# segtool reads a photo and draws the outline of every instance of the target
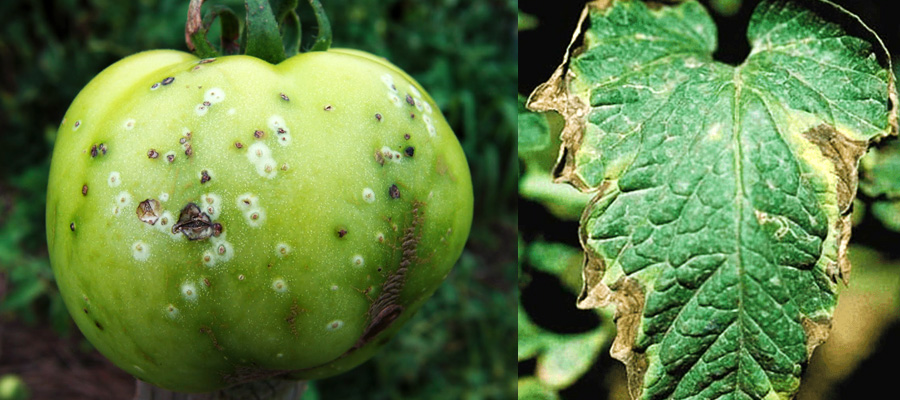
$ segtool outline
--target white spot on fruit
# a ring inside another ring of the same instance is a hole
[[[409,88],[409,92],[415,97],[421,98],[421,94],[414,85],[410,85]]]
[[[220,88],[217,87],[209,89],[204,96],[204,101],[211,104],[215,104],[224,101],[225,97],[225,92]]]
[[[373,203],[375,200],[375,195],[374,191],[370,188],[367,187],[363,189],[362,194],[363,200],[368,203]]]
[[[108,178],[108,185],[111,187],[116,187],[120,185],[121,183],[121,177],[119,172],[115,171],[114,171],[112,172],[111,172]]]
[[[237,206],[241,209],[245,211],[259,207],[258,201],[258,197],[250,193],[245,193],[238,196],[236,200]]]
[[[379,232],[375,235],[376,242],[377,241],[380,243],[384,243],[385,239],[385,237],[383,233]]]
[[[176,319],[179,314],[179,310],[172,304],[168,304],[165,308],[166,314],[167,314],[169,318]]]
[[[145,261],[149,259],[150,253],[150,249],[148,245],[142,241],[137,241],[131,246],[132,250],[133,258],[138,261]]]
[[[271,150],[264,142],[256,142],[248,147],[247,156],[248,160],[254,165],[258,174],[263,177],[270,179],[274,177],[277,173],[277,163],[271,156]]]
[[[394,85],[393,76],[388,73],[384,73],[380,78],[381,80],[385,85],[388,89],[392,89],[395,93],[397,91],[396,87]]]
[[[286,122],[285,122],[284,118],[279,115],[271,115],[268,120],[268,126],[273,132],[277,132],[278,128],[281,128],[287,130]]]
[[[364,260],[362,256],[357,254],[358,255],[354,255],[351,259],[352,265],[356,267],[362,267],[364,264]]]
[[[181,287],[181,291],[182,295],[186,300],[191,301],[196,301],[198,294],[197,288],[194,284],[189,282],[185,282]]]
[[[423,101],[423,107],[426,113],[431,114],[432,112],[432,108],[430,104],[426,101]]]
[[[168,201],[169,198],[169,194],[166,192],[162,192],[158,197],[161,202],[165,202]]]
[[[208,107],[204,104],[203,103],[199,103],[195,108],[195,113],[199,116],[205,116],[208,111]]]
[[[382,157],[386,160],[392,161],[396,163],[400,162],[402,156],[400,152],[392,150],[389,146],[383,146],[380,151]]]
[[[330,291],[335,291],[339,290],[339,286],[335,284],[333,284],[330,289],[332,290]]]
[[[255,228],[260,227],[265,220],[265,212],[261,209],[252,209],[244,213],[245,218],[248,225]]]
[[[334,320],[332,321],[327,323],[326,328],[329,331],[335,331],[343,327],[344,323],[342,320]]]
[[[212,193],[208,193],[201,196],[201,209],[213,220],[217,219],[221,212],[223,205],[221,197],[216,194]]]
[[[123,125],[126,130],[131,130],[134,128],[135,124],[135,119],[129,119],[125,121]]]
[[[272,287],[274,291],[282,293],[287,291],[287,286],[283,279],[277,279],[273,281],[272,286]]]
[[[247,157],[250,162],[256,164],[263,160],[271,158],[271,150],[265,143],[261,142],[256,142],[248,147],[247,152]]]
[[[234,115],[236,112],[235,108],[230,108],[227,110],[227,114],[230,115]]]
[[[73,125],[72,131],[76,131],[80,128],[81,124],[82,124],[80,120],[76,120]]]
[[[395,106],[399,108],[402,107],[402,101],[397,95],[397,94],[392,91],[388,91],[387,93],[390,100]]]
[[[283,257],[287,255],[291,252],[291,247],[288,245],[284,243],[278,243],[275,248],[275,252],[278,257]]]
[[[210,241],[212,245],[212,251],[217,262],[226,262],[230,260],[234,255],[234,249],[232,245],[225,238],[227,234],[223,232],[220,236],[216,237],[214,236],[210,237]]]
[[[210,250],[205,250],[201,258],[202,261],[205,266],[209,267],[213,267],[216,263],[216,257],[214,253]]]
[[[131,196],[129,192],[125,191],[121,191],[116,197],[116,201],[117,205],[121,206],[125,206],[131,203]]]

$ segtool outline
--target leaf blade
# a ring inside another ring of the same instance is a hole
[[[611,2],[589,5],[581,18],[590,22],[581,47],[568,55],[552,79],[532,95],[529,105],[542,111],[556,110],[565,116],[564,150],[558,177],[585,191],[599,191],[582,218],[581,241],[589,257],[584,268],[585,285],[578,307],[617,304],[619,334],[611,352],[628,366],[632,396],[638,398],[684,398],[700,394],[700,398],[791,396],[797,389],[802,368],[814,348],[825,339],[836,300],[836,280],[846,280],[849,272],[846,250],[850,230],[849,209],[856,190],[856,167],[870,140],[896,131],[892,73],[878,63],[877,48],[821,17],[832,12],[847,13],[826,2],[789,2],[776,0],[763,2],[754,13],[748,30],[753,49],[746,62],[735,67],[710,60],[716,34],[710,18],[696,2],[651,8],[640,2]]]

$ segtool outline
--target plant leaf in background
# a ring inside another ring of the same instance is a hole
[[[862,159],[860,164],[863,178],[860,184],[861,191],[866,195],[874,199],[869,209],[873,216],[882,223],[885,227],[894,231],[900,231],[900,141],[895,139],[887,141],[880,147],[871,149],[867,155]]]
[[[589,257],[584,266],[585,285],[578,306],[586,309],[616,303],[618,336],[610,352],[626,364],[633,398],[790,398],[797,390],[803,366],[828,333],[836,300],[837,281],[848,279],[847,243],[850,231],[850,207],[856,191],[857,163],[871,141],[897,131],[892,72],[884,66],[889,58],[879,39],[854,16],[825,1],[764,1],[755,10],[747,30],[752,52],[741,65],[731,66],[711,60],[716,46],[716,28],[706,11],[695,1],[651,7],[639,1],[602,0],[589,3],[581,17],[589,28],[572,39],[583,39],[583,47],[569,53],[549,81],[536,89],[527,106],[534,111],[558,111],[565,120],[561,165],[554,169],[557,176],[584,191],[598,191],[581,220],[581,241]]]
[[[615,332],[609,310],[595,310],[600,316],[601,324],[588,332],[573,334],[560,334],[544,329],[534,323],[520,303],[518,307],[518,362],[536,358],[535,377],[519,377],[519,399],[556,398],[556,391],[569,387],[586,372],[597,359],[602,349],[608,345]],[[564,244],[536,241],[527,246],[524,257],[533,269],[549,274],[560,280],[563,285],[573,293],[577,292],[580,281],[579,271],[583,255],[582,251]]]

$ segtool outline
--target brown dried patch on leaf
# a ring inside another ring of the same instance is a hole
[[[584,192],[593,190],[575,173],[575,155],[580,148],[585,128],[585,120],[590,108],[588,104],[569,92],[568,87],[569,83],[575,76],[569,68],[569,57],[582,51],[581,47],[572,50],[572,46],[582,37],[582,28],[587,22],[588,16],[591,9],[603,10],[610,6],[610,0],[596,0],[587,4],[580,15],[577,27],[570,41],[562,62],[553,73],[548,81],[538,86],[530,95],[526,105],[528,109],[538,112],[555,111],[563,117],[565,124],[560,137],[562,144],[553,173],[556,183],[569,183]]]
[[[868,145],[866,141],[853,140],[840,133],[828,124],[821,124],[808,130],[801,135],[818,147],[823,155],[833,162],[838,179],[837,192],[839,209],[843,216],[848,210],[856,193],[858,179],[857,167],[860,159],[866,152]]]
[[[646,353],[634,351],[636,338],[640,327],[645,298],[644,291],[637,281],[626,277],[622,277],[610,287],[612,294],[611,302],[616,304],[615,318],[617,333],[610,351],[612,357],[619,360],[625,364],[630,394],[633,399],[640,398],[644,376],[648,367]]]
[[[582,271],[583,283],[582,290],[577,300],[577,307],[581,309],[591,309],[605,306],[610,303],[610,290],[602,281],[606,268],[605,263],[601,257],[587,244],[588,235],[586,229],[586,222],[594,206],[602,197],[606,189],[609,185],[609,182],[603,182],[600,187],[596,195],[585,208],[580,219],[579,238],[581,245],[585,252],[584,264]]]
[[[811,358],[815,348],[826,341],[831,331],[832,325],[831,318],[828,318],[820,320],[814,320],[802,315],[801,321],[807,340],[806,346],[807,350],[807,357]]]
[[[635,351],[635,343],[640,327],[645,300],[644,290],[637,281],[624,276],[608,287],[602,281],[606,268],[603,258],[588,245],[587,221],[597,202],[601,200],[610,183],[604,182],[600,187],[597,194],[586,207],[581,217],[579,238],[585,253],[583,272],[583,287],[577,302],[577,307],[583,309],[599,308],[614,304],[617,333],[610,351],[612,357],[623,362],[626,366],[628,385],[632,398],[639,398],[645,373],[648,367],[647,357],[644,353]]]
[[[833,163],[837,181],[836,189],[839,209],[841,216],[837,222],[836,228],[838,232],[838,255],[836,263],[827,267],[826,272],[834,283],[840,280],[847,286],[851,268],[847,255],[847,248],[851,233],[852,224],[850,220],[851,207],[858,185],[858,166],[860,158],[864,155],[868,147],[868,141],[853,140],[842,134],[827,124],[821,124],[803,132],[802,136],[818,147],[823,155]]]

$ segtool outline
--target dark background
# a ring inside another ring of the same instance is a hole
[[[436,294],[377,357],[349,373],[314,383],[304,399],[509,399],[516,390],[511,360],[514,344],[515,263],[514,240],[517,221],[515,135],[516,106],[513,102],[517,72],[514,0],[324,0],[334,34],[333,47],[356,48],[383,56],[409,73],[428,90],[457,134],[469,160],[475,192],[475,218],[469,242],[454,270]],[[87,82],[109,64],[138,51],[163,48],[185,50],[184,29],[188,0],[1,0],[0,5],[0,380],[9,374],[24,380],[34,399],[129,399],[134,393],[134,379],[110,364],[85,341],[71,322],[55,287],[45,244],[44,213],[47,176],[55,132],[70,102]],[[306,0],[298,6],[308,47],[316,25]],[[216,4],[230,5],[240,17],[245,12],[242,0],[206,1],[204,9]]]
[[[561,62],[585,2],[572,1],[520,0],[519,10],[537,18],[538,24],[534,29],[519,32],[519,56],[520,74],[518,84],[519,93],[527,96],[538,85],[546,81]],[[868,357],[860,361],[856,368],[840,382],[832,382],[827,396],[811,395],[801,392],[798,399],[838,399],[889,398],[896,379],[896,369],[891,366],[900,355],[900,324],[895,306],[894,317],[885,323],[886,329],[881,334],[866,338],[874,348]],[[521,303],[535,323],[548,331],[564,334],[587,332],[596,328],[602,323],[595,312],[574,309],[575,294],[555,277],[537,270],[526,263],[522,268],[529,283],[521,292]],[[713,56],[718,60],[733,65],[740,64],[749,52],[749,45],[745,33],[750,16],[758,1],[723,0],[719,1],[701,1],[710,11],[718,27],[718,49]],[[560,220],[547,211],[544,205],[519,197],[519,209],[522,217],[519,222],[520,235],[525,242],[540,241],[561,242],[580,249],[577,234],[578,222]],[[617,398],[622,393],[615,380],[624,378],[624,366],[618,361],[610,358],[607,346],[593,367],[573,385],[559,392],[565,400]],[[875,0],[834,1],[858,16],[877,33],[892,54],[900,54],[900,25],[897,21],[895,2]],[[875,250],[887,262],[896,263],[900,256],[900,234],[887,229],[868,213],[854,229],[851,243]],[[519,362],[518,371],[520,376],[535,375],[535,359]],[[737,6],[736,12],[732,14],[720,7]],[[810,379],[808,370],[801,382],[801,389]],[[860,192],[859,197],[865,202],[872,201]],[[854,272],[866,267],[855,265]]]

